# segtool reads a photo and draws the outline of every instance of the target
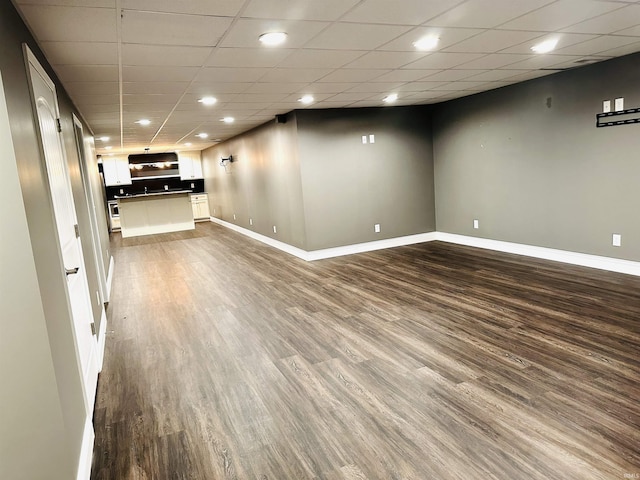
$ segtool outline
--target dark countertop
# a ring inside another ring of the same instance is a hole
[[[192,193],[192,190],[184,189],[182,190],[172,190],[152,191],[147,193],[135,194],[117,195],[113,196],[118,200],[122,200],[141,198],[154,196],[158,196],[178,194]]]

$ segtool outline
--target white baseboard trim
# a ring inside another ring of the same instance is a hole
[[[619,259],[575,252],[495,240],[460,235],[441,232],[435,234],[436,240],[468,246],[515,254],[593,268],[632,275],[640,276],[640,262]]]
[[[113,256],[110,256],[108,273],[107,276],[106,285],[107,293],[107,297],[104,301],[108,303],[110,299],[114,269],[114,260]]]
[[[89,415],[86,420],[84,429],[77,474],[77,480],[90,480],[91,471],[94,440],[95,437],[91,418]]]
[[[211,216],[211,221],[250,237],[307,261],[317,260],[407,245],[432,241],[440,241],[526,256],[593,268],[637,276],[640,276],[640,262],[638,262],[542,247],[440,232],[431,232],[376,241],[312,251],[306,251],[217,218]]]
[[[107,322],[106,309],[103,308],[101,317],[100,326],[97,336],[98,349],[97,353],[98,371],[101,372],[103,367],[104,356],[106,341],[106,334]]]

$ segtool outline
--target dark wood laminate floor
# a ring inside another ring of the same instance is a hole
[[[194,232],[112,240],[116,263],[104,369],[100,376],[95,417],[96,435],[93,480],[156,479],[362,480],[367,479],[621,479],[640,472],[640,278],[436,242],[308,263],[213,224],[199,224]]]

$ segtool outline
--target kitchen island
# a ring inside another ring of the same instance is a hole
[[[195,229],[192,206],[190,196],[191,190],[178,190],[176,191],[165,191],[132,195],[116,196],[119,212],[122,238]]]

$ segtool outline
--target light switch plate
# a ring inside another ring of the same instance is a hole
[[[479,229],[479,220],[475,219],[473,221],[473,228],[475,229]]]
[[[620,97],[622,98],[616,98],[615,101],[615,110],[616,112],[624,110],[624,98]]]
[[[607,101],[603,101],[603,113],[607,113],[611,112],[611,101],[609,100],[605,100]]]
[[[380,224],[375,224],[374,227],[374,232],[376,233],[380,233],[381,229],[380,231]]]
[[[369,134],[369,143],[374,144],[375,142],[375,135],[371,134],[370,136]]]
[[[622,246],[621,245],[621,234],[613,234],[612,238],[612,242],[613,246],[618,247]]]
[[[363,144],[367,144],[367,137],[368,136],[364,135],[362,137],[362,142]]]

